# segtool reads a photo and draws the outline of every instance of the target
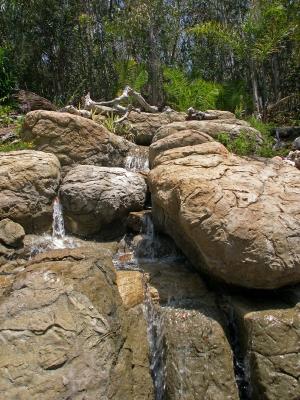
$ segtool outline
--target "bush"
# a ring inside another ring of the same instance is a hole
[[[217,140],[220,142],[231,152],[241,156],[244,156],[256,154],[257,150],[257,144],[255,138],[244,132],[241,132],[239,136],[233,139],[232,139],[228,133],[221,133],[217,136]]]
[[[189,107],[193,107],[196,109],[204,111],[208,109],[215,109],[217,100],[221,89],[221,85],[211,82],[205,81],[201,78],[190,80],[181,70],[173,68],[166,68],[164,71],[164,89],[166,97],[166,103],[178,111],[186,111]]]
[[[10,59],[9,52],[6,48],[0,47],[0,102],[6,100],[11,91],[15,84],[15,78],[13,70],[13,64]]]
[[[31,149],[33,148],[33,144],[30,142],[19,141],[15,143],[9,143],[0,145],[0,152],[8,152],[12,151],[21,150]]]

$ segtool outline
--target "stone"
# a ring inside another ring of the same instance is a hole
[[[120,168],[101,167],[89,165],[80,165],[70,170],[64,179],[60,188],[60,197],[64,212],[65,224],[67,231],[84,236],[102,232],[103,233],[109,230],[111,234],[116,234],[122,232],[125,228],[125,221],[130,211],[138,211],[142,210],[145,202],[147,187],[144,178],[139,174]]]
[[[184,398],[191,399],[221,400],[226,399],[234,400],[239,398],[233,367],[233,355],[224,330],[222,318],[217,306],[215,295],[207,289],[206,285],[199,275],[182,264],[176,263],[153,263],[147,265],[143,264],[142,268],[148,276],[148,284],[154,307],[159,304],[157,323],[160,327],[159,333],[163,335],[164,347],[164,360],[165,397],[169,399],[180,400]],[[155,311],[151,310],[150,315],[155,315]]]
[[[60,178],[60,163],[55,155],[33,150],[24,150],[22,151],[16,151],[0,154],[0,219],[8,218],[22,225],[26,233],[46,231],[51,225],[52,221],[52,206],[53,200],[57,194]]]
[[[292,145],[293,149],[293,150],[297,150],[300,151],[300,136],[298,137],[294,140]]]
[[[244,355],[249,371],[251,386],[251,400],[287,400],[300,398],[300,293],[299,288],[290,290],[290,294],[286,291],[274,295],[270,298],[260,297],[259,302],[252,297],[231,297],[230,302],[235,314]]]
[[[169,112],[157,113],[147,113],[143,112],[139,113],[132,111],[129,115],[125,124],[135,136],[135,143],[142,145],[150,145],[153,137],[158,129],[163,126],[175,121],[184,121],[187,114],[173,111]]]
[[[6,218],[0,221],[0,242],[5,245],[9,247],[17,248],[23,246],[23,240],[25,236],[25,232],[22,226],[14,222],[7,218]]]
[[[117,272],[117,285],[125,308],[128,309],[132,308],[143,303],[144,299],[144,287],[145,283],[143,277],[141,273],[137,271],[128,271],[122,270]]]
[[[137,148],[134,144],[108,131],[104,126],[85,118],[67,113],[44,111],[33,111],[26,115],[21,136],[24,140],[31,141],[37,150],[42,150],[46,152],[53,153],[57,156],[65,170],[72,164],[86,164],[102,166],[123,166],[126,158],[130,150]]]
[[[167,150],[175,148],[188,146],[200,144],[213,141],[212,137],[205,133],[195,130],[183,130],[169,135],[161,139],[153,141],[149,148],[149,158],[150,166],[152,166],[156,157],[161,153]]]
[[[16,269],[14,273],[0,280],[0,326],[2,342],[0,350],[0,388],[1,398],[13,399],[17,398],[37,400],[42,398],[46,400],[82,399],[152,400],[149,376],[149,368],[137,365],[139,347],[134,344],[131,328],[131,316],[127,316],[116,285],[116,277],[110,256],[94,254],[92,249],[79,249],[57,250],[37,256],[27,263],[22,271]],[[148,387],[141,387],[143,382],[147,382]]]
[[[212,277],[223,280],[227,283],[251,288],[270,289],[300,282],[300,242],[299,227],[300,205],[299,171],[285,163],[266,159],[256,159],[242,158],[229,153],[224,146],[216,142],[209,142],[204,144],[168,150],[160,154],[155,160],[156,167],[150,172],[149,183],[152,196],[154,222],[158,228],[170,235],[196,268]]]
[[[141,233],[144,229],[145,231],[145,226],[147,215],[150,219],[151,217],[151,210],[141,210],[143,211],[134,212],[130,212],[127,219],[126,224],[127,228],[131,231],[135,233]]]
[[[232,138],[236,138],[242,133],[254,137],[258,144],[262,144],[262,137],[259,131],[251,127],[246,121],[235,119],[225,119],[221,120],[217,119],[215,120],[189,121],[179,122],[174,122],[164,126],[159,129],[153,138],[153,143],[168,136],[181,131],[191,130],[200,132],[206,134],[210,136],[214,139],[216,139],[220,133],[225,133],[229,134]]]

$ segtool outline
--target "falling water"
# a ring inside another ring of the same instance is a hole
[[[150,350],[150,368],[155,390],[155,400],[163,400],[165,396],[166,381],[165,376],[165,352],[163,314],[157,309],[153,303],[151,296],[149,287],[147,283],[145,283],[144,315],[147,322],[147,333]]]
[[[50,250],[57,249],[72,248],[77,247],[72,237],[66,236],[65,231],[62,206],[58,197],[56,197],[53,203],[53,210],[52,231],[52,235],[44,234],[39,237],[34,239],[31,248],[31,256]]]
[[[148,171],[149,169],[149,162],[148,158],[145,154],[141,154],[135,153],[137,154],[128,155],[125,160],[125,168],[131,171],[135,172],[144,171]]]

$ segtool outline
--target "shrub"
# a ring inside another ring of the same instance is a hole
[[[0,102],[6,99],[10,93],[15,84],[15,78],[13,70],[13,65],[15,65],[11,62],[8,49],[4,48],[5,47],[0,47]]]
[[[204,111],[204,110],[216,108],[216,103],[221,89],[221,85],[211,82],[206,81],[200,78],[192,80],[188,78],[186,74],[180,70],[175,68],[166,68],[164,71],[164,89],[166,97],[166,103],[176,110],[185,111],[190,107]]]

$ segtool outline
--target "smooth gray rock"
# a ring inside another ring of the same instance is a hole
[[[89,165],[79,165],[71,170],[64,179],[60,191],[61,200],[63,207],[66,227],[69,232],[81,235],[89,235],[103,232],[107,230],[119,232],[123,230],[123,223],[129,212],[142,210],[145,202],[147,187],[145,180],[140,174],[132,172],[119,168],[100,167]]]
[[[23,244],[23,240],[25,236],[25,232],[22,226],[21,225],[14,222],[7,218],[0,221],[0,242],[7,246],[15,248],[21,247]]]

